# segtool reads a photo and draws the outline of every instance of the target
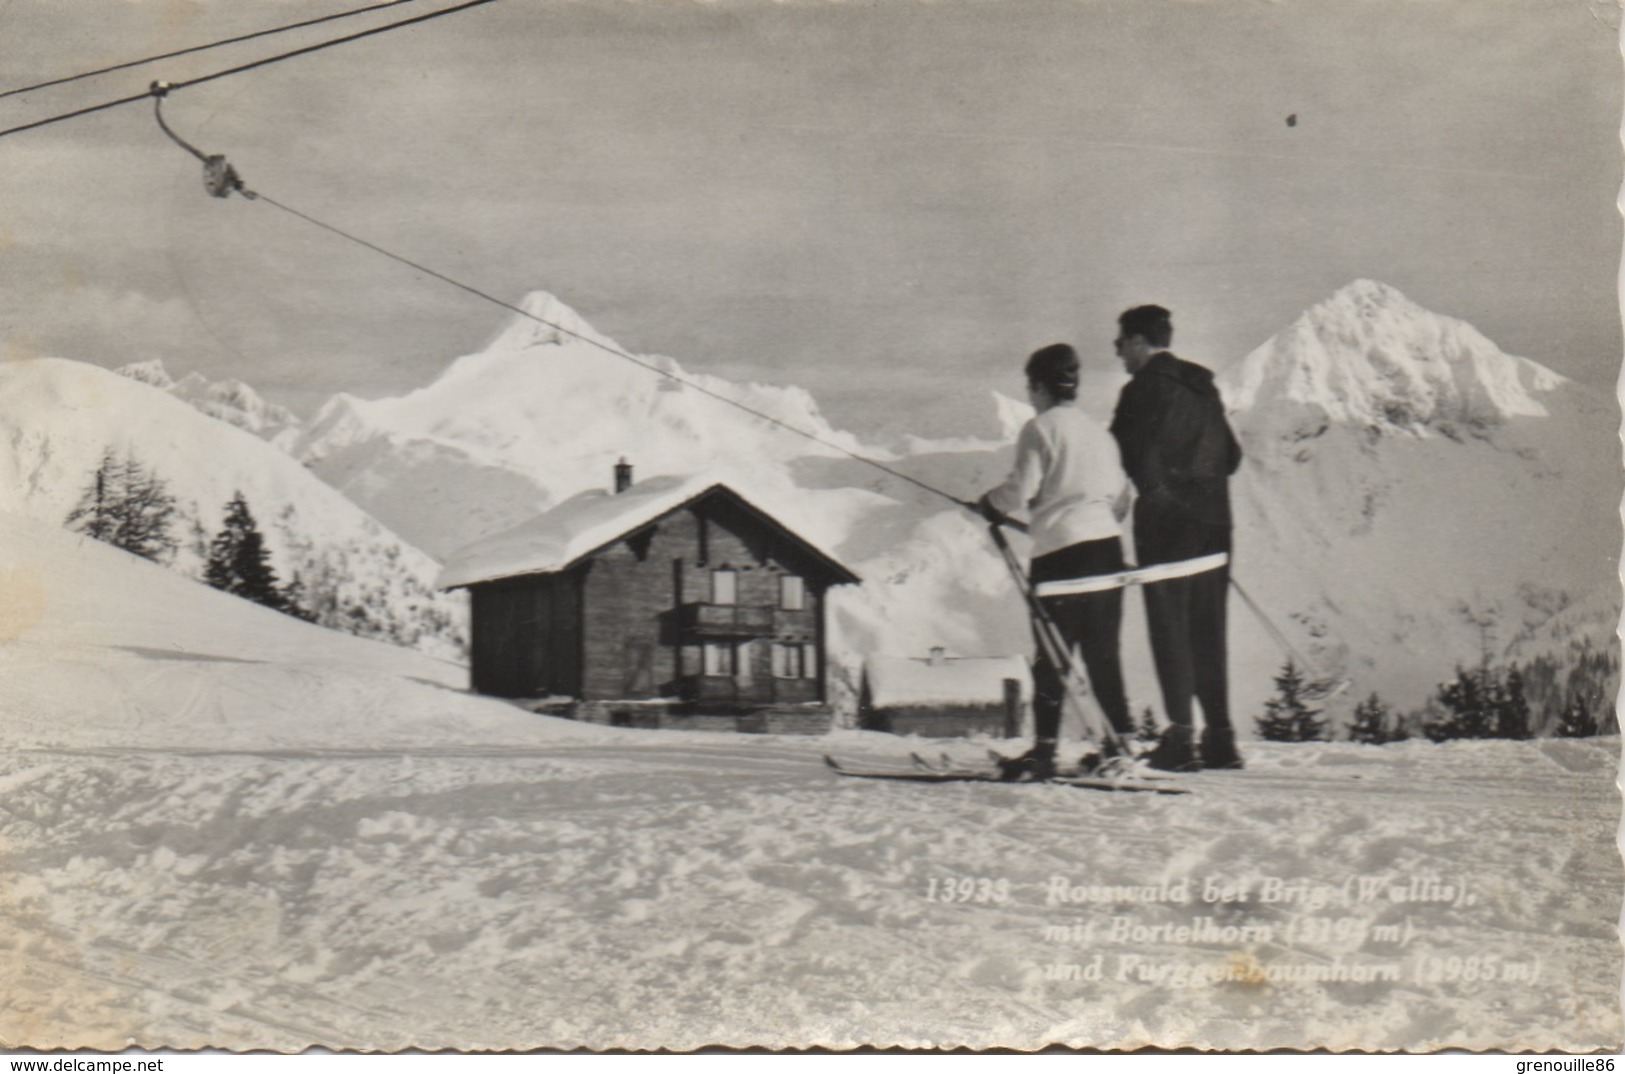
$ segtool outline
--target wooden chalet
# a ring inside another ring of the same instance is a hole
[[[729,727],[770,730],[827,729],[825,601],[830,586],[858,582],[853,573],[726,484],[665,476],[634,484],[625,462],[616,468],[616,493],[597,490],[581,494],[513,530],[477,543],[454,555],[441,574],[440,587],[471,592],[471,686],[479,694],[560,703],[579,718],[642,726]],[[780,715],[822,714],[806,726],[788,727]]]
[[[981,733],[996,737],[1013,737],[1021,733],[1032,681],[1026,660],[1019,656],[993,657],[951,657],[939,646],[924,657],[871,656],[865,663],[859,706],[859,725],[867,729],[931,737],[956,737]]]

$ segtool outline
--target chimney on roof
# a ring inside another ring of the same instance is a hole
[[[617,494],[625,491],[633,484],[632,473],[632,467],[623,456],[614,467],[614,490]]]
[[[929,665],[934,667],[944,665],[946,658],[946,651],[944,646],[932,646],[929,651]]]

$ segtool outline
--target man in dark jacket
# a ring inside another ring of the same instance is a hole
[[[1241,450],[1225,418],[1222,402],[1210,371],[1167,352],[1173,331],[1169,311],[1153,304],[1128,310],[1119,317],[1118,353],[1132,378],[1121,393],[1110,430],[1119,443],[1123,464],[1138,492],[1133,519],[1134,541],[1140,566],[1168,563],[1231,550],[1231,519],[1227,480],[1240,464]],[[1229,571],[1227,566],[1143,587],[1154,660],[1166,712],[1171,724],[1148,759],[1154,767],[1176,770],[1200,767],[1241,768],[1228,708],[1226,618]],[[1193,738],[1192,696],[1200,703],[1205,723],[1199,751]]]

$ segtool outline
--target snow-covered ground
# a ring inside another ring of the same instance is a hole
[[[1247,771],[1189,776],[1190,795],[1113,794],[1049,785],[879,783],[842,778],[822,766],[821,753],[893,758],[924,744],[850,730],[820,740],[613,730],[549,719],[461,693],[461,669],[267,613],[113,550],[22,519],[0,519],[0,1042],[38,1046],[449,1047],[917,1044],[1391,1048],[1618,1048],[1621,868],[1615,847],[1617,740],[1386,746],[1249,744]],[[986,743],[950,744],[969,757]]]
[[[1116,795],[1049,786],[887,784],[842,779],[818,763],[826,743],[644,734],[613,742],[499,750],[9,751],[0,756],[3,975],[0,1032],[10,1043],[262,1047],[693,1047],[708,1044],[1129,1045],[1586,1048],[1619,1046],[1618,861],[1613,849],[1615,743],[1254,749],[1248,772],[1195,776],[1191,796]],[[1189,877],[1196,900],[1209,878],[1252,889],[1239,902],[1046,904],[1054,876],[1083,885],[1154,885]],[[1376,902],[1318,909],[1262,901],[1270,878],[1308,885],[1305,898],[1342,892],[1349,876],[1381,883]],[[1397,967],[1401,980],[1322,982],[1269,978],[1337,969]],[[994,880],[1003,903],[932,900],[964,877]],[[1111,936],[1111,929],[1203,924],[1247,937]],[[1464,904],[1394,902],[1392,889],[1438,896],[1442,885],[1465,885]],[[1101,954],[1104,980],[1058,979],[1057,965],[1089,966]]]

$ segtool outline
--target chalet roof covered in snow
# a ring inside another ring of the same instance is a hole
[[[647,479],[617,494],[601,489],[585,491],[513,528],[467,546],[450,557],[437,580],[437,589],[451,589],[511,577],[564,570],[591,554],[674,511],[713,495],[726,495],[773,523],[827,567],[838,581],[855,582],[859,579],[835,558],[733,488],[702,476],[668,476]]]
[[[1003,704],[1005,679],[1014,679],[1021,683],[1024,697],[1029,691],[1030,673],[1025,659],[1020,656],[986,657],[943,657],[939,659],[876,655],[865,660],[865,671],[871,704],[877,708],[959,704]]]

